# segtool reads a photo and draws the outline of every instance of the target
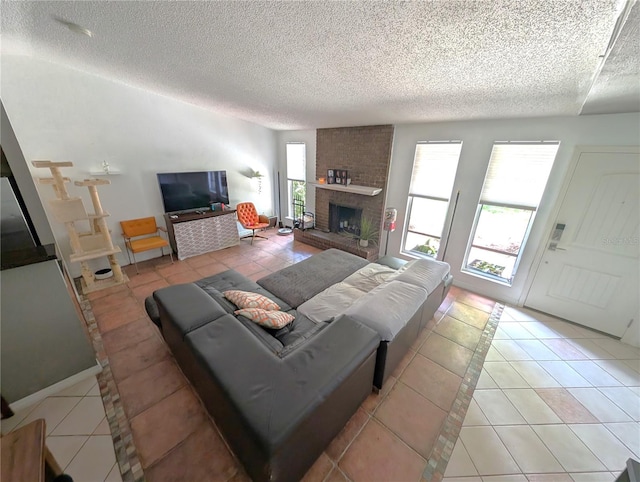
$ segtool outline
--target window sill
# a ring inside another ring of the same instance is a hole
[[[498,284],[503,286],[510,287],[512,286],[512,282],[507,281],[506,279],[493,276],[489,274],[481,274],[482,272],[475,270],[466,268],[462,268],[461,271],[462,273],[487,281]]]

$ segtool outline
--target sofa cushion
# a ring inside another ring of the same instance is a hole
[[[243,316],[256,323],[267,328],[278,329],[282,328],[292,322],[295,318],[290,314],[275,310],[268,310],[257,308],[247,308],[235,311],[235,314],[239,316]]]
[[[333,285],[299,306],[297,310],[315,322],[330,322],[345,311],[353,302],[385,281],[395,273],[395,269],[375,263],[371,263],[347,277],[341,282]]]
[[[251,308],[258,308],[264,310],[272,310],[279,311],[280,307],[279,305],[262,294],[239,290],[228,290],[223,292],[223,295],[240,309]]]
[[[239,273],[233,270],[228,270],[210,277],[204,278],[194,283],[199,286],[218,302],[230,315],[239,308],[224,297],[223,292],[229,290],[240,290],[252,292],[260,294],[270,299],[279,305],[281,311],[289,311],[292,307],[284,301],[258,284]]]
[[[421,287],[400,281],[394,280],[381,285],[364,295],[351,305],[343,314],[375,330],[380,336],[383,341],[392,341],[398,333],[421,307],[428,295],[427,291]]]
[[[430,294],[446,277],[450,270],[450,264],[432,259],[417,259],[408,262],[398,270],[397,274],[391,278],[394,280],[401,281],[425,288]]]
[[[294,309],[330,286],[343,280],[348,276],[369,263],[368,261],[355,255],[332,248],[317,254],[300,262],[259,279],[256,283],[286,302]]]

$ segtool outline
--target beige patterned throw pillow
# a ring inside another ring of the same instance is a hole
[[[278,329],[283,327],[292,322],[295,318],[291,315],[287,313],[279,311],[272,311],[256,308],[248,308],[235,311],[235,315],[240,315],[245,317],[256,323],[268,328]]]
[[[279,305],[263,295],[256,293],[238,290],[229,290],[222,293],[225,297],[239,308],[243,309],[246,308],[259,308],[265,310],[280,310]]]

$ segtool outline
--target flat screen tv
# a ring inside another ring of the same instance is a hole
[[[205,171],[201,172],[158,173],[157,175],[162,195],[165,212],[191,211],[203,208],[209,210],[211,203],[223,203],[228,204],[229,200],[226,171]]]

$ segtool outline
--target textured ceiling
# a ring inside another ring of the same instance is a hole
[[[626,0],[453,0],[409,2],[278,2],[274,1],[162,2],[1,2],[2,54],[31,55],[187,101],[215,111],[277,129],[311,128],[467,119],[570,115],[601,112],[638,111],[638,5],[602,66],[616,21]],[[76,23],[94,32],[92,38],[72,32],[53,17]]]

